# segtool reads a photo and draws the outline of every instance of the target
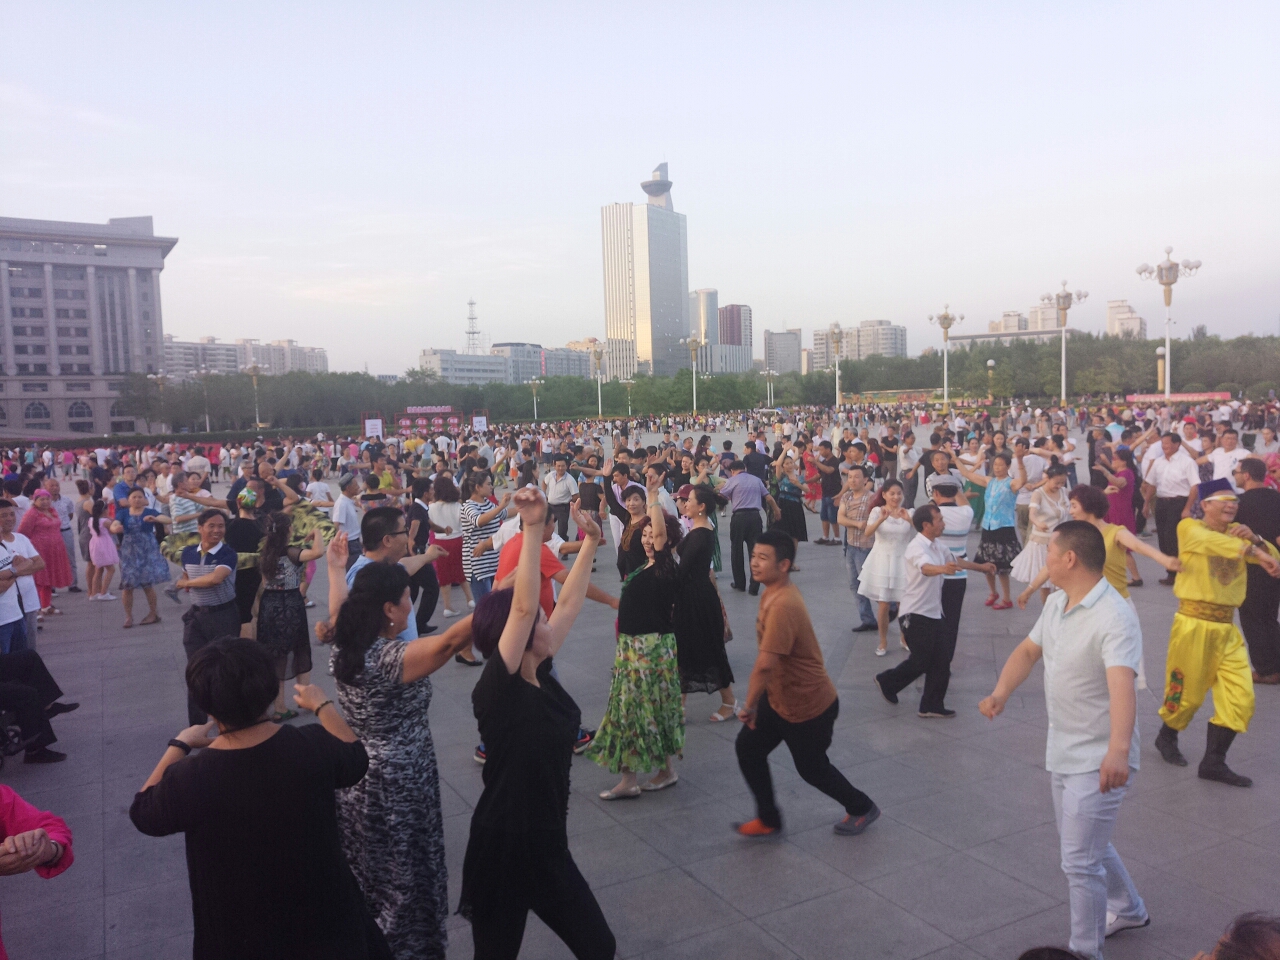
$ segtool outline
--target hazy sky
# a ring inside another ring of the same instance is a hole
[[[1224,335],[1280,332],[1280,64],[1278,3],[669,4],[35,3],[11,4],[0,33],[0,215],[101,222],[112,216],[153,215],[158,233],[180,237],[162,278],[166,332],[181,336],[288,338],[328,348],[332,368],[401,373],[425,346],[462,348],[467,299],[474,298],[489,339],[539,341],[548,346],[603,332],[600,205],[645,197],[637,186],[662,159],[669,163],[676,209],[688,215],[690,287],[718,287],[720,303],[751,304],[757,328],[815,327],[880,318],[907,325],[911,354],[939,339],[925,318],[947,303],[970,318],[957,332],[980,332],[1005,309],[1027,309],[1064,279],[1091,292],[1071,326],[1101,331],[1107,299],[1128,298],[1153,328],[1164,327],[1159,288],[1133,272],[1169,244],[1205,267],[1175,290],[1176,334],[1199,322]]]

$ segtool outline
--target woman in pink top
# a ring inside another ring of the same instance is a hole
[[[64,820],[48,812],[41,811],[25,801],[7,785],[0,784],[0,832],[4,839],[0,843],[0,877],[24,873],[34,869],[38,875],[46,879],[54,877],[68,869],[74,861],[71,832]],[[0,960],[8,960],[8,955],[0,939]]]

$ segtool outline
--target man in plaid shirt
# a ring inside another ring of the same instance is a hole
[[[846,473],[845,485],[839,500],[838,523],[844,530],[844,551],[849,574],[850,588],[857,600],[860,622],[852,628],[853,632],[862,632],[877,629],[876,616],[870,600],[858,593],[859,580],[862,569],[874,543],[874,535],[866,537],[864,532],[874,492],[864,468],[852,466]]]

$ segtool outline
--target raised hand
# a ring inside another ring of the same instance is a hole
[[[330,543],[326,556],[329,568],[337,567],[345,571],[345,567],[349,554],[349,544],[348,537],[345,532],[339,531]]]
[[[571,516],[577,528],[589,539],[600,539],[602,535],[600,527],[589,514],[581,510],[579,504],[574,503],[571,508]]]
[[[513,501],[519,513],[523,527],[542,526],[546,521],[546,500],[541,491],[532,487],[525,487],[514,494]]]

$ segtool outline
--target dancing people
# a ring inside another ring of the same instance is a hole
[[[789,571],[795,555],[795,542],[784,531],[773,529],[761,534],[752,553],[752,578],[765,586],[756,622],[759,651],[749,681],[746,701],[738,715],[743,724],[734,745],[740,768],[756,802],[757,817],[733,826],[738,835],[763,838],[781,831],[783,823],[775,798],[768,756],[785,741],[801,779],[843,805],[847,814],[833,825],[837,835],[859,835],[880,816],[880,810],[869,797],[851,785],[827,757],[839,711],[838,693],[826,672],[822,653],[800,591],[790,580]]]
[[[1044,661],[1044,691],[1049,722],[1046,756],[1060,841],[1061,865],[1068,881],[1071,923],[1069,948],[1088,960],[1102,960],[1103,939],[1124,929],[1148,926],[1150,916],[1111,840],[1120,806],[1141,760],[1136,715],[1135,676],[1143,654],[1139,619],[1103,575],[1107,549],[1101,532],[1091,523],[1072,519],[1056,527],[1047,549],[1046,564],[1055,587],[1032,631],[1005,663],[993,693],[978,705],[984,716],[994,720],[1039,659]]]
[[[996,572],[987,576],[989,595],[984,604],[995,610],[1010,609],[1013,605],[1010,595],[1010,571],[1020,551],[1016,529],[1016,496],[1026,482],[1024,453],[1020,447],[1016,460],[1019,474],[1015,477],[1010,474],[1014,459],[1006,452],[995,453],[990,460],[990,475],[981,475],[968,468],[961,457],[959,469],[968,482],[985,491],[983,512],[979,521],[981,542],[974,559],[980,563],[993,563]],[[997,579],[1003,592],[1003,598],[996,592]]]
[[[1044,485],[1031,495],[1029,514],[1030,529],[1024,546],[1012,563],[1010,573],[1013,578],[1024,583],[1035,582],[1044,566],[1048,543],[1054,528],[1069,518],[1070,513],[1066,490],[1069,473],[1065,466],[1055,463],[1047,467],[1044,473]],[[1049,596],[1049,587],[1041,587],[1042,604]]]
[[[1258,564],[1247,567],[1247,586],[1245,600],[1239,607],[1240,627],[1246,641],[1253,668],[1253,683],[1268,685],[1280,684],[1280,623],[1276,620],[1280,607],[1280,582],[1272,578]],[[1280,543],[1280,491],[1266,487],[1266,467],[1262,460],[1248,457],[1236,466],[1235,482],[1241,489],[1236,520],[1270,543]]]
[[[148,613],[139,623],[144,626],[160,622],[155,585],[170,582],[169,565],[162,555],[155,531],[170,522],[170,518],[147,506],[144,489],[135,486],[128,491],[126,509],[117,509],[116,518],[110,525],[111,534],[120,535],[120,584],[125,617],[124,628],[133,628],[134,589],[142,589],[148,604]]]
[[[1188,764],[1178,745],[1178,734],[1186,729],[1208,691],[1212,689],[1215,712],[1208,725],[1206,751],[1198,769],[1198,777],[1240,787],[1252,786],[1252,780],[1229,769],[1224,758],[1237,734],[1246,731],[1255,707],[1253,683],[1245,643],[1234,623],[1234,610],[1246,599],[1246,564],[1259,564],[1270,576],[1280,578],[1280,550],[1248,528],[1235,522],[1239,501],[1228,479],[1218,479],[1198,484],[1199,499],[1205,519],[1183,518],[1175,535],[1182,567],[1173,587],[1180,604],[1171,627],[1166,666],[1163,704],[1158,713],[1164,722],[1155,743],[1164,761],[1181,767]]]
[[[907,547],[916,534],[909,511],[903,506],[904,492],[902,481],[891,479],[881,489],[884,505],[873,507],[867,517],[863,536],[874,542],[862,566],[857,588],[859,596],[877,604],[876,617],[879,640],[875,656],[887,655],[888,623],[897,617],[901,599],[907,584],[905,553]],[[908,649],[904,640],[899,639],[903,649]],[[851,476],[862,471],[850,471]]]
[[[585,533],[578,559],[564,584],[554,611],[547,619],[540,604],[540,558],[548,505],[539,490],[523,487],[512,498],[524,530],[513,588],[496,590],[484,599],[472,620],[475,646],[485,655],[486,665],[472,695],[473,708],[489,755],[483,771],[484,790],[475,807],[464,863],[459,913],[471,921],[475,960],[516,960],[530,909],[582,960],[613,960],[617,943],[598,904],[570,853],[566,828],[573,747],[581,726],[581,711],[553,675],[553,660],[581,609],[600,532],[594,522],[580,513],[573,519]]]

